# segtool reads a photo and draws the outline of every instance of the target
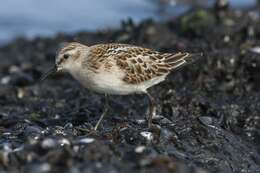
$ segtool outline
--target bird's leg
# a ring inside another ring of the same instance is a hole
[[[152,126],[152,119],[155,115],[156,113],[156,109],[155,100],[147,91],[146,95],[148,96],[149,100],[149,107],[148,122],[148,127],[151,128]]]
[[[109,109],[109,103],[108,96],[109,95],[105,94],[105,104],[103,112],[100,117],[94,128],[95,132],[97,130],[102,120],[107,113]]]

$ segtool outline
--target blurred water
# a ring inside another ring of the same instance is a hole
[[[158,14],[158,4],[153,0],[78,0],[33,0],[6,0],[1,3],[0,10],[0,43],[4,43],[17,36],[25,36],[31,38],[39,35],[44,36],[52,35],[58,32],[74,32],[82,30],[92,30],[118,26],[121,20],[131,17],[136,23],[143,19],[148,18],[160,19],[163,17]],[[253,5],[257,0],[231,0],[232,4],[238,6]],[[175,15],[180,13],[186,10],[188,6],[182,5],[183,6],[173,7],[169,10],[174,11]]]

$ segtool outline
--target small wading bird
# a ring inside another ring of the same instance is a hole
[[[173,70],[190,62],[192,56],[197,54],[181,53],[163,53],[140,47],[126,44],[118,44],[114,43],[106,44],[98,44],[89,47],[80,43],[72,42],[63,47],[57,54],[55,66],[41,78],[43,80],[48,76],[53,73],[60,71],[68,72],[84,86],[84,87],[96,92],[105,94],[106,101],[104,110],[94,128],[96,131],[108,110],[108,94],[117,95],[140,94],[146,94],[148,97],[150,102],[148,120],[149,129],[152,125],[152,119],[156,112],[155,101],[153,97],[147,92],[147,89],[165,80],[165,77]]]

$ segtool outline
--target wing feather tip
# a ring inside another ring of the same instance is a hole
[[[188,64],[195,62],[197,59],[195,58],[194,60],[194,57],[201,57],[203,56],[203,52],[195,53],[190,53],[186,52],[182,53],[178,52],[177,54],[173,54],[172,59],[170,58],[165,61],[167,64],[171,65],[171,70],[175,69],[181,66],[185,66],[183,65]],[[178,55],[178,59],[176,58]]]

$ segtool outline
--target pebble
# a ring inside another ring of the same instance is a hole
[[[21,70],[18,66],[12,65],[11,67],[10,65],[9,72],[10,73],[20,73],[21,71]]]
[[[152,141],[154,137],[152,133],[150,132],[144,131],[139,134],[144,137],[147,141]]]
[[[153,116],[153,119],[164,119],[165,117],[161,115],[156,114],[156,115]]]
[[[249,50],[254,53],[260,54],[260,47],[254,47]]]
[[[147,121],[143,119],[139,119],[135,121],[139,124],[143,124]]]
[[[9,161],[9,157],[8,156],[9,154],[12,150],[9,143],[4,143],[3,146],[3,148],[1,152],[0,153],[1,162],[5,165],[7,165]]]
[[[204,125],[208,126],[212,124],[213,120],[212,121],[212,117],[204,116],[202,116],[198,118],[200,122]]]
[[[26,90],[25,92],[24,88],[18,88],[17,95],[17,97],[21,99],[26,95]]]
[[[161,124],[172,124],[172,121],[167,118],[163,117],[160,121]]]
[[[57,146],[58,143],[56,143],[58,142],[51,138],[47,138],[43,140],[41,144],[42,148],[46,149],[55,148],[53,147]]]
[[[67,145],[71,145],[71,143],[68,139],[64,138],[63,138],[58,141],[61,146]]]
[[[143,153],[146,148],[145,146],[138,146],[135,148],[135,152],[138,153]]]
[[[42,131],[42,130],[43,129],[38,126],[28,126],[26,127],[24,132],[26,136],[31,136],[40,135]]]
[[[96,140],[93,138],[83,138],[79,140],[76,142],[79,144],[88,144],[93,142]]]
[[[5,76],[2,78],[1,79],[0,83],[4,85],[6,85],[10,83],[11,79],[11,77],[9,76]]]
[[[218,120],[215,118],[207,116],[202,116],[198,118],[201,123],[206,126],[216,129],[218,129],[219,125],[221,122],[222,121],[220,117],[220,120]]]

